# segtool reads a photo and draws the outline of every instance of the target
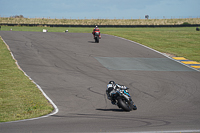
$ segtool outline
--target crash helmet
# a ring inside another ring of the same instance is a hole
[[[98,26],[95,27],[98,28]]]
[[[109,84],[111,84],[115,85],[115,82],[113,81],[109,81]]]

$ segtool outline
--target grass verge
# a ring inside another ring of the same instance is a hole
[[[102,29],[103,34],[104,33],[109,34],[121,37],[134,41],[147,46],[161,52],[166,53],[172,54],[178,56],[182,56],[190,60],[198,61],[199,63],[200,59],[200,32],[195,30],[197,28],[193,27],[181,27],[179,28],[124,28],[116,29],[118,28],[108,29]]]
[[[52,106],[43,95],[33,82],[30,81],[28,77],[24,75],[24,73],[20,70],[18,68],[8,49],[0,37],[0,122],[14,121],[17,120],[32,118],[41,116],[49,113],[53,111],[53,107]]]

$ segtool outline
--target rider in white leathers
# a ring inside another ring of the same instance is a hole
[[[109,81],[109,85],[108,83],[106,91],[107,97],[110,101],[111,99],[111,103],[114,104],[116,104],[116,100],[113,99],[112,94],[113,96],[116,92],[116,88],[127,89],[129,89],[127,87],[123,85],[117,84],[113,81]]]

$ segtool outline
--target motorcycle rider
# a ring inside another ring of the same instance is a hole
[[[106,92],[107,96],[108,99],[112,101],[110,102],[115,105],[116,104],[116,100],[113,98],[113,95],[115,95],[116,91],[117,88],[124,89],[129,89],[127,87],[123,85],[117,84],[113,81],[109,81],[108,85],[107,86]]]
[[[94,39],[95,37],[95,32],[99,32],[99,38],[101,38],[100,31],[100,30],[97,25],[93,30],[93,32],[92,32]]]

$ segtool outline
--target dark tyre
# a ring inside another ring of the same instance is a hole
[[[95,42],[98,43],[99,43],[99,37],[95,37]]]
[[[133,102],[131,102],[133,101],[129,102],[125,99],[119,98],[118,101],[118,106],[124,110],[125,111],[131,111],[133,108]]]
[[[96,42],[99,43],[99,36],[96,37]]]

